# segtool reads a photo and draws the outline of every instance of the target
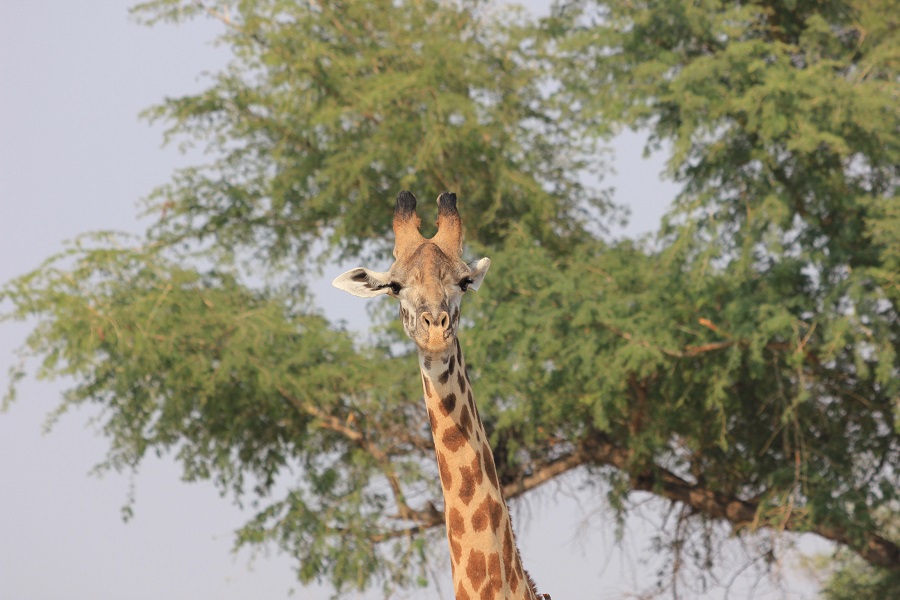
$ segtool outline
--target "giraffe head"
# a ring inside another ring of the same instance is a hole
[[[420,350],[432,355],[441,355],[454,348],[459,319],[461,298],[466,291],[478,289],[490,265],[490,259],[484,258],[467,264],[460,258],[462,251],[462,224],[456,205],[456,194],[444,192],[438,198],[437,233],[429,241],[419,233],[420,220],[416,213],[416,197],[408,191],[402,191],[398,196],[394,214],[393,227],[395,235],[394,262],[387,272],[377,272],[359,267],[343,273],[333,281],[333,286],[361,297],[371,297],[386,294],[399,300],[401,320],[406,333],[416,344]]]

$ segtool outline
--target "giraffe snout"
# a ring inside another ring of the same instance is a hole
[[[420,319],[426,329],[436,328],[440,331],[444,332],[450,327],[450,318],[447,311],[442,311],[436,316],[428,311],[426,311],[420,314]]]
[[[421,307],[421,312],[418,313],[418,323],[412,336],[419,348],[433,354],[441,354],[447,351],[450,347],[454,340],[455,326],[445,303],[435,303],[430,305],[426,304]]]

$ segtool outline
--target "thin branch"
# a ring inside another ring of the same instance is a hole
[[[570,454],[559,457],[549,461],[539,461],[531,465],[531,474],[516,481],[503,486],[502,491],[504,498],[509,499],[514,498],[534,489],[560,475],[587,463],[591,458],[589,454],[579,449]]]
[[[279,393],[294,407],[301,412],[314,417],[319,420],[323,428],[337,432],[358,445],[362,449],[370,454],[377,463],[387,480],[392,491],[400,518],[417,521],[420,511],[413,510],[407,503],[398,478],[386,453],[370,441],[363,433],[350,427],[335,416],[329,414],[314,406],[302,402],[282,389],[278,389]]]
[[[665,354],[673,357],[680,358],[685,355],[681,352],[661,347],[644,340],[635,338],[631,333],[620,329],[608,323],[601,323],[602,326],[613,332],[613,333],[629,342],[637,344],[643,347],[655,349]]]
[[[686,346],[684,352],[684,356],[695,356],[707,352],[728,348],[734,345],[734,340],[725,340],[727,341],[714,342],[697,346]]]
[[[757,527],[759,502],[746,500],[696,484],[692,484],[670,471],[655,465],[649,470],[633,474],[627,451],[612,444],[604,434],[596,432],[585,447],[593,462],[612,466],[631,475],[631,487],[635,490],[647,491],[666,498],[680,502],[712,518],[727,521],[738,527]],[[855,539],[845,528],[824,523],[808,524],[800,515],[794,514],[787,517],[780,527],[785,530],[796,532],[811,532],[852,549],[870,564],[893,570],[900,570],[900,546],[873,532],[866,532],[861,541]]]

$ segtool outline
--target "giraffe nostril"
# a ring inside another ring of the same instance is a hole
[[[425,329],[429,329],[435,327],[443,331],[447,331],[450,326],[450,319],[449,315],[446,311],[442,311],[437,317],[431,312],[425,311],[420,314],[420,319]]]

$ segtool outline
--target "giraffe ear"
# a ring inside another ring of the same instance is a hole
[[[468,285],[468,289],[475,290],[477,291],[481,284],[489,268],[491,263],[490,259],[486,257],[479,260],[468,263],[470,273],[469,277],[473,282]]]
[[[364,268],[355,268],[340,275],[332,281],[332,285],[337,288],[348,292],[356,296],[367,298],[389,293],[391,289],[389,273],[374,272]]]

